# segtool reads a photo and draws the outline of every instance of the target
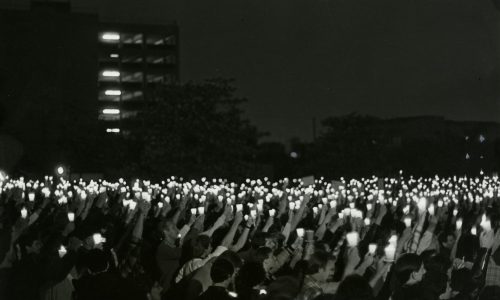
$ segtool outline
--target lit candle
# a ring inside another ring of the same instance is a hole
[[[67,216],[69,221],[70,222],[74,222],[75,214],[72,212],[68,212]]]
[[[243,210],[243,205],[241,204],[236,204],[236,211],[239,212]]]
[[[60,258],[64,257],[67,252],[66,248],[62,245],[61,245],[58,251],[59,256]]]
[[[475,226],[471,228],[471,234],[473,235],[477,235],[477,230],[476,226]]]
[[[483,231],[490,231],[491,229],[491,224],[490,220],[488,220],[485,214],[483,214],[481,224],[480,222],[481,227],[485,230]]]
[[[407,228],[411,227],[411,223],[412,221],[410,217],[405,217],[404,221],[405,225]]]
[[[95,245],[97,245],[103,242],[103,239],[101,234],[100,233],[96,233],[94,234],[93,235],[93,240]]]
[[[302,228],[298,228],[296,230],[298,238],[299,236],[301,239],[304,235],[304,229]]]
[[[461,218],[457,220],[456,223],[456,229],[459,230],[461,229],[462,225],[463,222]]]
[[[370,254],[374,254],[377,248],[377,244],[372,243],[370,244],[369,245],[369,252]]]
[[[204,209],[206,208],[202,207],[198,207],[197,211],[198,209],[198,212],[199,215],[204,215],[205,210]]]
[[[431,204],[428,209],[429,214],[433,216],[435,213],[435,208],[434,204]]]
[[[337,204],[335,200],[331,200],[333,201],[330,201],[330,208],[334,208],[338,205]]]
[[[370,219],[369,218],[365,218],[364,220],[364,224],[367,226],[371,225],[370,224]]]
[[[35,193],[31,192],[28,194],[28,198],[30,202],[33,202],[35,198]]]
[[[396,249],[397,248],[393,245],[391,244],[384,248],[385,256],[386,260],[390,262],[394,261]]]
[[[190,211],[192,215],[196,215],[197,211],[197,209],[195,208],[191,208]]]
[[[270,217],[274,217],[275,215],[275,211],[276,210],[273,209],[269,210],[269,215]]]
[[[23,207],[21,210],[21,217],[24,219],[26,219],[28,214],[27,211],[27,209]]]
[[[347,242],[349,247],[356,247],[358,244],[359,239],[359,235],[358,232],[352,231],[354,232],[347,233],[346,236]]]

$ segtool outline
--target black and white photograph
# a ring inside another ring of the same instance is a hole
[[[0,0],[0,300],[500,300],[500,0]]]

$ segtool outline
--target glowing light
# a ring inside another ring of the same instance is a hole
[[[349,247],[356,247],[358,244],[359,240],[359,236],[358,232],[355,231],[347,233],[346,237],[347,241]]]
[[[111,32],[106,32],[108,33],[103,33],[101,36],[102,39],[106,41],[116,41],[120,40],[120,35],[119,33]]]
[[[120,129],[118,128],[107,128],[106,131],[108,133],[120,133]]]
[[[373,244],[369,244],[369,252],[370,254],[374,254],[377,248],[377,244],[371,243]]]
[[[64,173],[64,168],[62,166],[58,166],[56,170],[58,175],[63,175]]]
[[[106,96],[118,96],[122,94],[121,90],[106,90],[105,93]]]
[[[302,228],[298,228],[296,230],[298,238],[299,236],[301,239],[304,235],[304,229]]]
[[[120,76],[120,72],[119,71],[107,70],[102,72],[102,76],[107,77],[118,77]]]
[[[119,58],[119,55],[115,53],[109,55],[111,56],[109,57],[114,58]]]
[[[120,113],[120,110],[118,109],[103,109],[102,112],[103,114],[112,115],[116,115]]]

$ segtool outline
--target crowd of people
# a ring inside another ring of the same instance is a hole
[[[413,178],[402,173],[392,178],[365,178],[333,181],[317,178],[271,180],[263,178],[236,183],[221,179],[186,179],[174,177],[155,183],[146,180],[86,181],[47,176],[40,180],[0,177],[0,299],[53,300],[140,299],[163,300],[228,299],[311,300],[315,299],[362,300],[500,299],[500,181],[498,176]]]

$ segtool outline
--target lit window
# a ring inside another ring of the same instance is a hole
[[[119,71],[107,70],[102,72],[102,76],[107,77],[118,77],[120,76],[120,72]]]
[[[114,53],[109,55],[111,56],[109,57],[114,58],[119,58],[119,54]]]
[[[121,91],[122,90],[106,90],[105,93],[106,96],[120,96],[122,94]]]
[[[101,37],[103,41],[116,41],[120,40],[120,35],[118,33],[112,32],[106,32],[108,33],[103,33]]]
[[[103,109],[102,112],[103,114],[110,115],[116,115],[120,113],[120,110],[118,109]]]
[[[487,139],[481,134],[479,137],[479,142],[482,143]]]
[[[120,129],[118,128],[107,128],[106,131],[108,133],[120,133]]]

